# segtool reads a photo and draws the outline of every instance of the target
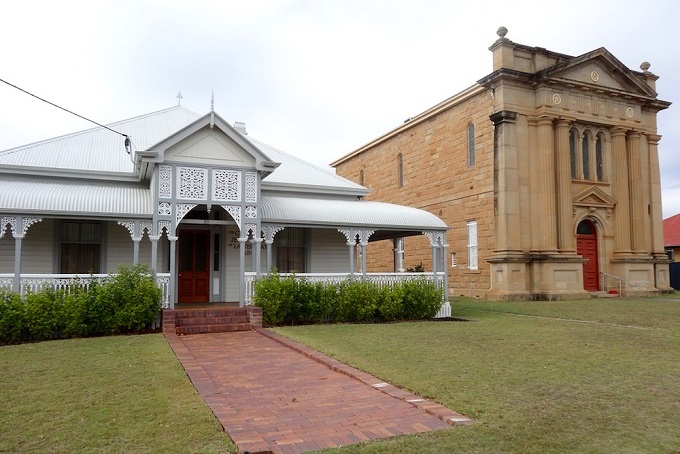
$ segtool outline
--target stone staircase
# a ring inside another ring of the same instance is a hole
[[[261,327],[261,309],[250,306],[245,307],[189,308],[163,311],[163,332],[173,332],[178,335],[246,331]]]

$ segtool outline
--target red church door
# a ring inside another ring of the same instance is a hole
[[[588,220],[584,220],[577,226],[577,254],[581,255],[585,261],[583,264],[583,273],[584,289],[587,291],[599,291],[599,285],[598,249],[597,244],[597,233],[594,224]]]
[[[205,302],[210,302],[210,276],[209,261],[210,231],[206,230],[180,230],[179,235],[179,263],[178,286],[178,303]]]

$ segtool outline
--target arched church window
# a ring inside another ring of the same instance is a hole
[[[471,167],[475,165],[475,131],[474,124],[470,123],[467,128],[468,140],[468,166]]]
[[[583,177],[586,181],[591,179],[590,168],[590,153],[589,146],[590,138],[588,134],[584,134],[582,141],[582,155],[583,173]]]
[[[404,182],[403,173],[403,155],[400,153],[397,158],[398,162],[398,187],[403,187]]]
[[[576,148],[576,131],[571,130],[569,134],[569,143],[570,155],[571,179],[577,179],[577,171]]]
[[[603,160],[602,142],[603,142],[601,134],[598,134],[597,137],[595,147],[596,170],[597,176],[597,181],[604,181]]]
[[[589,234],[589,235],[594,233],[593,229],[593,225],[591,221],[585,220],[583,220],[578,224],[577,229],[577,234]]]

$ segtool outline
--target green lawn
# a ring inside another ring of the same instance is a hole
[[[335,325],[282,328],[277,330],[383,379],[433,399],[475,419],[471,426],[341,448],[342,452],[394,453],[555,452],[602,453],[673,453],[680,450],[680,300],[676,296],[637,301],[613,299],[560,302],[499,303],[467,300],[453,303],[454,314],[471,322],[425,322],[373,325]],[[150,452],[194,453],[233,452],[234,447],[202,400],[198,396],[163,337],[158,334],[58,341],[0,347],[0,452]]]
[[[454,316],[465,318],[471,322],[425,322],[377,325],[337,325],[282,328],[278,331],[392,383],[412,390],[473,418],[474,425],[439,432],[395,438],[341,449],[345,452],[392,453],[516,452],[641,453],[672,453],[680,451],[680,298],[643,300],[609,299],[558,302],[497,303],[467,300],[453,304]]]
[[[102,453],[202,453],[233,452],[235,448],[203,401],[192,386],[165,339],[160,334],[55,341],[0,347],[0,452],[43,453],[91,452]]]

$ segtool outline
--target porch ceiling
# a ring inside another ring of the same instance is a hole
[[[364,227],[376,230],[408,231],[418,231],[433,230],[440,231],[447,230],[447,226],[440,218],[424,210],[410,207],[374,201],[354,200],[321,199],[298,197],[263,196],[260,205],[262,211],[261,216],[263,222],[292,224],[315,225],[322,225],[342,227]]]
[[[150,217],[151,209],[151,196],[150,189],[138,186],[101,184],[55,180],[45,181],[14,179],[0,179],[0,211],[16,214],[26,213],[49,214],[78,214],[112,216],[133,216]]]

